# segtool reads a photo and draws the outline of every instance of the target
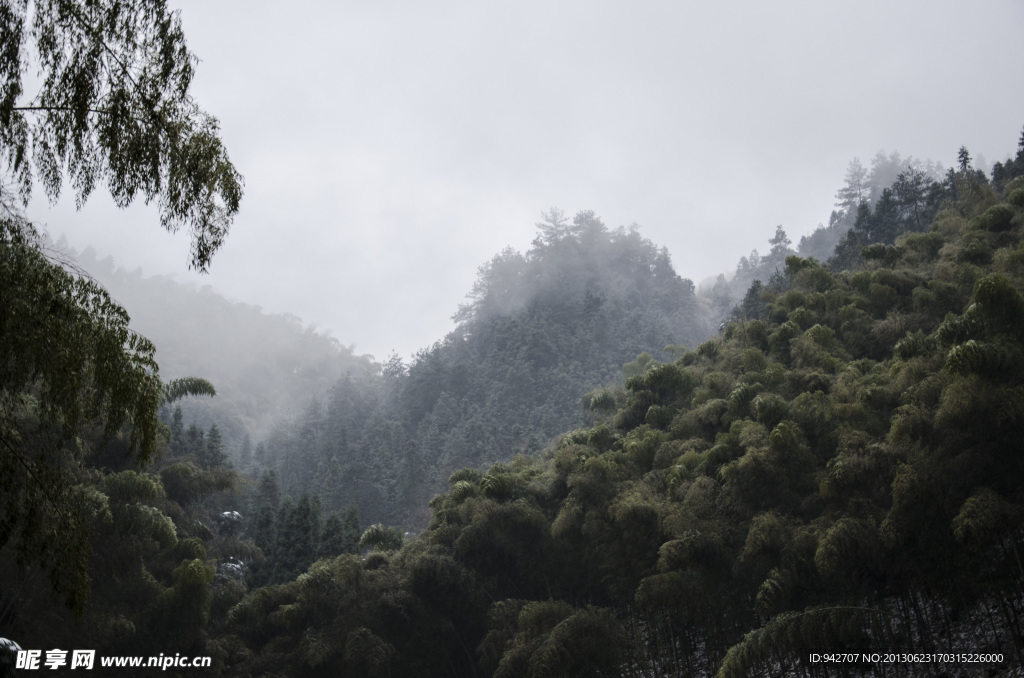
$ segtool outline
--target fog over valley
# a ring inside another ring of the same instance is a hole
[[[91,245],[120,266],[212,286],[226,296],[278,313],[290,313],[381,361],[393,351],[406,358],[447,334],[480,265],[507,246],[528,250],[543,210],[594,210],[610,228],[638,223],[644,236],[669,250],[677,272],[695,282],[730,270],[754,248],[764,251],[778,224],[794,242],[828,221],[848,164],[856,156],[867,166],[880,149],[952,166],[960,144],[990,164],[1004,159],[1018,137],[1024,94],[1006,69],[1022,60],[1018,32],[1024,18],[1019,2],[987,2],[974,11],[956,2],[860,3],[844,7],[809,2],[695,5],[691,3],[516,3],[502,7],[463,2],[422,5],[414,3],[303,3],[290,10],[239,2],[181,3],[181,16],[190,49],[200,58],[193,87],[196,98],[219,119],[225,144],[245,179],[245,203],[206,277],[187,272],[189,239],[146,227],[157,218],[155,206],[116,210],[99,190],[77,214],[69,190],[54,209],[37,191],[31,215],[80,251]]]

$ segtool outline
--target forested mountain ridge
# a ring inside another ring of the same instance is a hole
[[[635,228],[610,230],[591,212],[581,212],[570,222],[553,209],[538,226],[538,237],[526,254],[507,249],[482,267],[469,299],[456,315],[457,327],[447,337],[417,354],[408,366],[395,355],[383,366],[381,382],[369,387],[345,379],[292,424],[279,427],[267,442],[268,468],[275,468],[285,495],[313,488],[331,510],[357,505],[361,519],[420,528],[426,523],[425,504],[452,471],[465,466],[483,468],[521,453],[537,453],[558,433],[588,421],[579,396],[592,388],[620,383],[618,366],[645,350],[660,355],[666,346],[700,341],[709,334],[705,312],[695,296],[692,283],[676,275],[667,252],[641,237]]]
[[[294,582],[249,594],[230,611],[227,624],[214,641],[228,673],[303,675],[766,675],[832,676],[833,666],[808,663],[807,652],[981,653],[986,671],[1005,676],[1024,659],[1019,625],[1024,609],[1024,575],[1019,566],[1024,499],[1019,442],[1024,431],[1024,162],[995,189],[969,166],[951,176],[955,192],[921,232],[896,233],[893,242],[866,246],[851,270],[831,271],[813,259],[790,256],[780,279],[760,290],[754,313],[729,323],[721,334],[665,363],[643,355],[625,368],[625,388],[590,394],[595,423],[566,434],[542,455],[451,474],[448,491],[432,499],[429,529],[399,549],[392,543],[364,557],[344,556],[319,561]],[[907,666],[875,664],[846,665],[853,675],[904,675]],[[914,664],[915,675],[939,675],[958,666],[942,661]]]

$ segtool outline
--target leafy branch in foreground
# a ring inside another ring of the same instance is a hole
[[[177,12],[168,11],[165,0],[107,0],[85,3],[72,0],[15,1],[0,4],[0,142],[21,198],[26,205],[37,178],[51,202],[59,198],[66,172],[80,208],[99,182],[104,181],[118,207],[127,207],[140,193],[147,203],[156,199],[161,213],[161,225],[172,233],[187,225],[192,239],[191,266],[205,272],[227,234],[242,197],[242,177],[233,166],[220,139],[217,120],[200,109],[189,93],[196,58],[188,51]],[[26,102],[23,76],[31,66],[38,66],[41,84],[37,93]]]
[[[211,383],[205,379],[194,377],[186,377],[172,380],[165,385],[162,394],[163,404],[170,404],[184,397],[189,396],[205,395],[212,397],[216,395],[216,391]]]

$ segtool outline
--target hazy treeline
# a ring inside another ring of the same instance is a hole
[[[809,234],[801,237],[795,248],[783,227],[778,225],[768,243],[770,248],[765,254],[753,249],[749,255],[741,257],[734,272],[729,277],[721,273],[713,283],[705,283],[703,293],[709,299],[715,317],[721,320],[730,317],[735,306],[749,291],[751,285],[756,279],[767,285],[775,274],[781,279],[787,257],[794,254],[824,262],[834,257],[838,246],[843,253],[857,254],[858,241],[849,241],[846,237],[850,230],[865,225],[875,210],[887,213],[911,209],[917,222],[917,230],[928,224],[941,203],[946,199],[951,178],[938,163],[902,157],[897,151],[880,151],[872,158],[869,169],[856,157],[848,165],[843,185],[835,195],[836,203],[826,226],[821,224]],[[833,268],[849,266],[848,254],[840,254]]]
[[[275,467],[286,494],[313,487],[328,508],[341,509],[353,504],[365,520],[422,528],[427,520],[426,503],[453,470],[466,466],[482,468],[520,454],[538,453],[557,433],[586,422],[579,395],[592,388],[619,382],[617,366],[644,350],[660,354],[665,346],[700,341],[709,334],[706,314],[695,296],[692,283],[676,275],[667,253],[640,236],[635,229],[608,229],[592,212],[579,213],[571,222],[554,209],[539,226],[538,236],[528,253],[505,250],[482,267],[468,302],[456,313],[457,328],[444,339],[419,352],[408,365],[395,355],[382,366],[380,377],[370,384],[346,377],[323,398],[310,404],[303,415],[277,428],[266,441],[266,465]]]

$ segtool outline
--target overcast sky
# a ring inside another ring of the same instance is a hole
[[[230,235],[206,277],[188,271],[188,237],[161,232],[155,207],[137,206],[119,213],[99,190],[79,214],[70,199],[51,209],[39,195],[29,214],[80,250],[89,245],[124,267],[210,285],[230,298],[291,314],[382,360],[393,350],[406,357],[444,336],[480,265],[506,246],[527,250],[543,210],[595,210],[609,227],[639,223],[643,235],[670,250],[677,272],[696,281],[731,269],[754,247],[764,252],[777,224],[796,242],[828,218],[849,161],[858,155],[866,166],[879,149],[953,165],[960,144],[992,163],[1014,152],[1023,126],[1024,3],[1019,1],[689,2],[294,2],[172,1],[179,8],[190,48],[201,59],[194,84],[195,99],[221,122],[223,140],[245,180],[246,194]]]

